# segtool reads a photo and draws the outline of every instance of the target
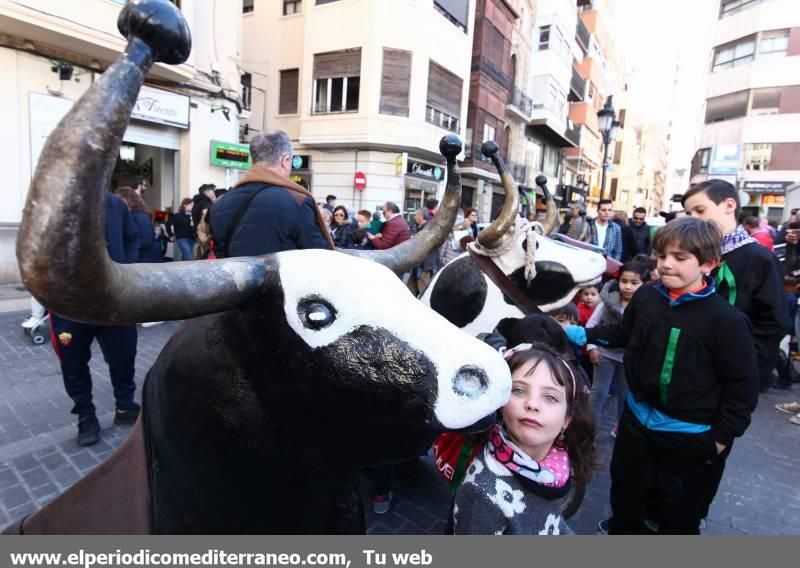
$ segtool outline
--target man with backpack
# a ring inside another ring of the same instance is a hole
[[[250,143],[253,166],[240,180],[236,186],[216,202],[210,212],[210,222],[214,245],[214,252],[217,257],[253,256],[288,250],[321,248],[335,249],[312,194],[289,179],[293,149],[290,139],[285,132],[276,130],[259,134]]]

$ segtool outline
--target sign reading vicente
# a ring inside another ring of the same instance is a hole
[[[355,173],[354,180],[354,185],[355,189],[359,191],[363,191],[366,187],[367,183],[366,177],[364,173],[359,171]]]
[[[250,168],[252,164],[249,146],[240,144],[230,143],[212,140],[211,142],[210,165],[219,167],[241,169],[245,170]]]
[[[185,129],[189,127],[189,97],[184,95],[174,93],[153,88],[144,85],[140,91],[132,113],[132,118],[158,123]]]

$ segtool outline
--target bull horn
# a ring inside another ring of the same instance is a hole
[[[493,141],[488,141],[483,143],[481,150],[483,154],[491,159],[500,175],[505,193],[505,200],[501,212],[495,221],[478,234],[477,240],[482,247],[488,249],[498,248],[504,239],[509,237],[512,228],[519,213],[520,199],[519,194],[512,177],[505,164],[499,155],[497,144]]]
[[[244,301],[263,284],[269,261],[264,259],[237,259],[160,264],[121,265],[112,261],[106,252],[104,228],[104,200],[119,147],[145,76],[155,61],[178,64],[186,60],[192,47],[190,31],[180,11],[168,0],[132,0],[122,9],[118,21],[119,31],[129,39],[125,52],[111,65],[70,110],[51,134],[43,150],[30,187],[17,242],[17,256],[24,284],[35,297],[53,312],[78,321],[106,324],[121,324],[169,319],[179,319],[231,309]]]
[[[558,224],[558,217],[557,210],[554,199],[547,186],[547,177],[543,175],[536,176],[535,182],[542,190],[546,203],[546,215],[542,224],[543,230],[543,234],[547,235],[553,232],[556,228]]]
[[[460,172],[456,158],[462,150],[462,143],[458,136],[451,134],[443,137],[440,141],[439,148],[446,161],[447,173],[446,189],[439,208],[432,220],[425,224],[424,228],[412,238],[388,250],[370,251],[347,249],[340,252],[366,258],[386,266],[399,275],[403,274],[422,263],[434,250],[442,246],[452,230],[460,203],[462,185]]]

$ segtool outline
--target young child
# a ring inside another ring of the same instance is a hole
[[[577,309],[579,314],[578,321],[579,325],[584,327],[600,302],[600,293],[598,287],[594,286],[590,286],[579,290],[578,295]]]
[[[582,488],[589,480],[594,457],[594,431],[585,397],[579,389],[576,394],[575,376],[570,366],[551,349],[541,345],[522,344],[503,353],[512,371],[511,399],[501,410],[501,422],[492,428],[482,450],[478,452],[455,496],[452,517],[454,534],[563,534],[571,532],[561,516],[562,502],[569,492],[571,482]]]
[[[662,282],[640,288],[626,309],[621,323],[587,329],[570,326],[566,333],[578,345],[587,341],[612,347],[626,346],[625,365],[629,391],[611,462],[611,505],[610,534],[636,534],[644,532],[646,492],[656,485],[661,534],[698,534],[700,521],[716,491],[732,441],[746,430],[757,401],[756,356],[747,319],[716,292],[714,281],[709,275],[719,261],[721,233],[715,225],[689,216],[671,222],[658,230],[652,243]]]
[[[624,348],[611,348],[590,344],[587,345],[588,357],[593,367],[593,376],[592,387],[589,401],[595,424],[599,427],[603,415],[603,411],[613,384],[614,396],[616,403],[615,420],[611,435],[615,437],[618,423],[624,409],[624,402],[628,392],[623,363]],[[649,278],[646,268],[640,263],[632,261],[620,266],[618,279],[608,281],[600,294],[601,300],[585,327],[592,328],[602,325],[611,325],[621,322],[625,309],[631,301],[634,294]]]
[[[752,335],[755,342],[759,367],[759,387],[762,392],[768,390],[771,373],[776,363],[779,345],[789,328],[789,318],[782,285],[782,270],[779,262],[773,253],[758,244],[737,221],[740,209],[738,192],[732,184],[721,180],[711,180],[693,185],[682,197],[682,204],[688,215],[714,222],[722,232],[721,247],[722,262],[715,275],[717,293],[747,316],[752,326]]]
[[[568,325],[574,325],[578,323],[579,315],[576,305],[571,302],[561,307],[554,309],[546,313],[564,328]]]

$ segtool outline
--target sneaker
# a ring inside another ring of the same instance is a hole
[[[77,441],[78,445],[84,447],[93,445],[99,442],[100,425],[95,415],[89,415],[91,416],[80,417],[78,425],[78,432]]]
[[[29,316],[26,320],[22,322],[21,326],[25,329],[33,329],[39,326],[45,319],[34,316]]]
[[[609,527],[609,523],[610,519],[604,519],[598,522],[598,531],[600,534],[607,535],[608,533]]]
[[[390,491],[387,495],[376,495],[372,496],[372,500],[373,510],[375,514],[381,515],[386,513],[390,510],[390,505],[393,495]]]
[[[781,403],[775,404],[775,408],[780,412],[788,414],[795,414],[800,413],[800,401],[794,401],[796,402],[785,403]]]
[[[153,322],[144,322],[139,325],[143,328],[147,328],[152,327],[163,324],[165,322],[163,321],[157,321]]]
[[[799,413],[788,420],[791,421],[789,422],[797,425],[800,425],[800,413]]]
[[[133,425],[136,421],[140,412],[140,408],[137,404],[136,408],[132,409],[125,410],[117,409],[115,414],[114,421],[114,425]]]

